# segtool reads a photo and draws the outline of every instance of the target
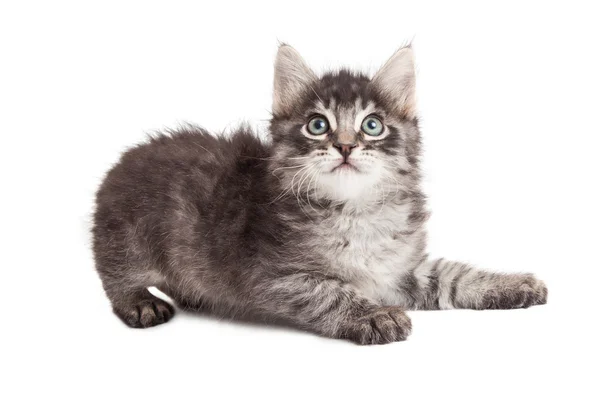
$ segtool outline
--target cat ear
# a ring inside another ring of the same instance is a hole
[[[412,119],[416,117],[415,73],[414,60],[414,55],[412,47],[408,46],[400,49],[380,68],[373,78],[372,82],[387,101],[391,102],[393,108],[401,115],[407,118]]]
[[[289,45],[282,44],[279,48],[276,58],[275,65],[274,90],[273,99],[273,115],[290,113],[301,98],[316,80],[316,76],[297,51]]]

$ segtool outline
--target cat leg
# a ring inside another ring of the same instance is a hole
[[[171,319],[174,314],[174,308],[168,303],[151,294],[147,288],[153,286],[159,286],[164,283],[164,277],[155,266],[157,262],[149,250],[150,246],[145,239],[136,236],[136,232],[143,230],[137,225],[133,227],[128,225],[120,219],[109,218],[105,216],[97,220],[94,229],[94,251],[96,268],[101,279],[105,291],[112,305],[114,313],[128,326],[136,328],[145,328],[164,323]],[[105,215],[110,215],[110,211],[104,210]]]
[[[111,302],[114,313],[127,325],[134,328],[146,328],[161,324],[170,320],[175,312],[173,306],[150,293],[147,288],[151,286],[159,286],[160,278],[157,272],[137,269],[133,265],[129,265],[125,268],[121,266],[96,263],[106,294]]]
[[[503,309],[526,308],[530,306],[545,304],[547,300],[547,289],[544,283],[536,278],[531,274],[513,274],[497,273],[480,270],[463,263],[440,259],[424,261],[406,275],[402,281],[401,290],[402,294],[411,309],[452,309],[456,308],[471,309]]]
[[[411,331],[411,321],[401,307],[384,307],[359,295],[351,286],[341,281],[308,273],[295,273],[267,281],[254,294],[257,307],[261,313],[285,319],[300,327],[316,332],[327,337],[348,339],[360,344],[381,344],[405,340]]]

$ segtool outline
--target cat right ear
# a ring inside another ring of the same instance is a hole
[[[282,44],[279,48],[276,58],[275,65],[273,104],[272,110],[274,115],[285,115],[291,113],[296,104],[298,104],[304,94],[307,92],[317,79],[314,73],[295,49],[288,45]]]
[[[372,80],[373,83],[390,103],[391,106],[401,115],[407,118],[412,119],[416,118],[415,74],[414,55],[412,49],[409,45],[398,50],[380,69],[375,75]]]

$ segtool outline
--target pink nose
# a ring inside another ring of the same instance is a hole
[[[353,148],[356,147],[356,144],[334,144],[333,146],[337,149],[344,158],[344,161],[348,161],[347,160],[350,155]]]

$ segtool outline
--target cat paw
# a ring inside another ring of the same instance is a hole
[[[495,288],[484,294],[481,303],[480,309],[504,309],[527,308],[531,306],[546,304],[547,300],[548,292],[547,288],[543,281],[537,279],[531,274],[513,274],[511,275],[505,275],[500,277]]]
[[[343,331],[342,337],[362,345],[371,344],[384,344],[404,340],[410,335],[412,328],[411,321],[402,308],[398,307],[380,307],[368,311],[348,324]]]
[[[146,328],[158,325],[169,321],[175,313],[173,306],[163,300],[152,296],[152,298],[143,298],[122,304],[113,306],[114,313],[127,325],[134,328]]]

